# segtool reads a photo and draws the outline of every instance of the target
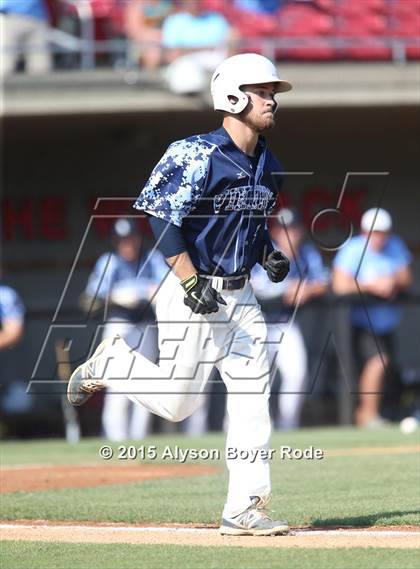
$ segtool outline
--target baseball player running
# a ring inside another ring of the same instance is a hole
[[[271,519],[264,511],[271,491],[268,451],[271,428],[268,403],[270,370],[266,344],[266,326],[249,281],[249,273],[256,263],[262,264],[272,282],[282,282],[289,270],[289,260],[279,251],[274,250],[268,233],[266,220],[275,203],[278,186],[274,173],[281,173],[281,167],[269,150],[261,133],[273,127],[277,93],[291,90],[290,83],[281,79],[271,61],[257,54],[242,54],[225,59],[213,74],[211,86],[214,108],[223,114],[223,127],[207,134],[192,136],[171,144],[155,168],[134,206],[148,215],[158,245],[172,269],[160,287],[156,299],[160,357],[157,366],[132,349],[120,338],[102,341],[92,357],[74,371],[68,386],[68,399],[74,405],[82,405],[94,392],[107,388],[126,394],[128,398],[167,420],[180,421],[192,414],[199,403],[212,367],[217,366],[228,392],[227,403],[228,420],[226,459],[229,475],[229,485],[220,532],[231,535],[271,535],[288,533],[288,522]]]

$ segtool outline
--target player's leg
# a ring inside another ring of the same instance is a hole
[[[297,324],[292,323],[287,325],[270,325],[268,328],[271,348],[274,348],[275,354],[275,364],[281,375],[281,383],[278,401],[279,401],[279,418],[276,423],[276,427],[282,429],[296,429],[299,425],[301,411],[305,397],[305,383],[307,372],[307,355],[305,343],[300,329]]]
[[[190,415],[199,403],[199,395],[203,390],[217,355],[219,349],[211,339],[211,331],[209,320],[205,317],[193,314],[183,301],[183,291],[178,279],[170,272],[157,295],[156,309],[159,332],[159,344],[160,352],[159,365],[155,364],[128,346],[122,338],[98,347],[98,356],[89,360],[74,372],[70,381],[68,391],[70,401],[76,405],[82,404],[89,395],[84,394],[85,386],[95,390],[95,382],[100,390],[105,386],[117,393],[125,394],[134,402],[142,405],[154,413],[168,420],[179,421]],[[87,382],[83,375],[89,372],[92,380]]]
[[[356,352],[363,363],[363,368],[360,376],[358,390],[359,394],[357,407],[355,413],[355,420],[357,425],[361,427],[378,426],[384,422],[380,415],[380,406],[384,389],[384,383],[388,366],[389,366],[393,349],[393,341],[392,334],[380,335],[373,336],[370,331],[362,329],[354,329],[354,341]]]
[[[184,303],[184,293],[178,279],[173,273],[169,273],[157,294],[156,307],[159,335],[159,372],[152,381],[136,382],[136,365],[142,373],[140,361],[136,361],[131,376],[143,391],[142,393],[132,392],[131,399],[146,406],[153,405],[152,410],[164,418],[174,421],[180,421],[191,415],[200,404],[200,395],[204,389],[219,350],[212,340],[210,319],[204,316],[194,314]]]
[[[44,22],[36,18],[27,18],[27,32],[25,44],[25,57],[26,73],[49,73],[51,66],[51,57],[49,41],[49,28],[46,22]]]
[[[269,386],[270,373],[268,356],[266,346],[266,328],[260,308],[255,299],[251,287],[247,286],[237,298],[236,308],[232,314],[232,323],[235,327],[226,347],[226,356],[218,366],[228,391],[227,401],[228,427],[226,446],[226,455],[229,472],[229,483],[228,494],[223,513],[222,533],[242,534],[247,533],[265,535],[287,532],[287,522],[275,522],[264,515],[263,508],[271,492],[269,443],[271,430],[269,410]]]
[[[207,424],[210,393],[206,393],[201,395],[197,407],[191,415],[186,419],[185,424],[183,431],[190,436],[196,436],[204,434],[207,430]]]
[[[6,75],[15,71],[18,58],[21,52],[23,31],[22,26],[22,20],[19,16],[15,16],[11,14],[6,14],[0,13],[0,76]]]
[[[128,415],[130,403],[126,396],[114,393],[109,389],[107,389],[104,399],[102,414],[102,426],[105,437],[109,440],[114,441],[121,441],[128,438]],[[115,320],[107,323],[104,329],[102,339],[113,338],[119,336],[125,338],[129,335],[131,326],[128,322]]]
[[[158,336],[157,327],[152,321],[147,321],[133,326],[129,334],[124,339],[130,347],[133,348],[149,360],[154,363],[158,361],[159,352],[158,347]],[[152,415],[144,406],[130,402],[131,411],[128,424],[128,438],[135,440],[140,440],[147,436],[150,427]]]
[[[102,424],[104,436],[111,441],[122,441],[128,439],[128,423],[129,401],[126,396],[112,393],[107,390],[104,399],[102,414]]]

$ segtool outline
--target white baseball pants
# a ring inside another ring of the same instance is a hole
[[[296,429],[299,425],[301,412],[305,397],[305,384],[307,373],[307,351],[300,328],[295,322],[288,324],[267,324],[268,334],[270,361],[274,358],[273,372],[278,369],[281,376],[281,384],[278,396],[279,410],[279,417],[276,423],[276,427],[282,429]]]
[[[206,383],[213,366],[217,366],[228,391],[227,403],[228,425],[226,447],[237,449],[237,453],[268,449],[271,428],[268,403],[270,389],[269,380],[270,374],[266,342],[267,331],[261,311],[249,283],[239,291],[220,291],[227,304],[216,313],[204,316],[193,314],[183,301],[184,293],[177,277],[171,271],[157,293],[156,310],[159,332],[160,359],[157,366],[138,353],[130,349],[122,339],[118,340],[104,354],[104,368],[98,371],[105,380],[108,388],[120,393],[125,393],[130,400],[142,405],[157,415],[172,421],[180,421],[192,414],[200,401],[199,395],[205,391]],[[244,511],[251,503],[250,496],[266,496],[271,490],[269,462],[257,454],[255,461],[238,458],[226,460],[229,473],[229,489],[223,517],[233,517]],[[213,286],[220,288],[220,279],[214,279]]]
[[[124,394],[114,393],[108,389],[105,394],[102,415],[102,425],[104,434],[107,439],[113,441],[120,441],[128,439],[143,439],[148,433],[151,420],[151,413],[141,405],[134,405]],[[111,320],[106,324],[103,334],[103,339],[118,336],[122,337],[130,348],[136,350],[152,362],[156,361],[158,357],[158,341],[156,328],[149,323],[142,323],[134,324],[129,322],[117,320]]]

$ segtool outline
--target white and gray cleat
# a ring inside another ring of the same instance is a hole
[[[222,535],[241,536],[245,535],[262,536],[285,535],[289,533],[290,529],[286,521],[280,521],[271,519],[264,510],[269,498],[264,499],[259,497],[252,497],[252,504],[249,508],[239,515],[229,519],[223,518],[221,526],[219,530]]]
[[[98,372],[102,362],[101,356],[106,348],[112,345],[113,338],[107,338],[99,344],[94,353],[85,363],[77,367],[70,377],[67,388],[67,397],[69,402],[74,406],[81,406],[95,393],[105,388],[105,383]]]

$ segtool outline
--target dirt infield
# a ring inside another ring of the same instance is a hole
[[[38,491],[65,488],[72,488],[95,487],[100,485],[117,484],[167,478],[198,476],[214,473],[220,471],[216,467],[198,464],[174,464],[160,465],[142,464],[141,466],[121,465],[91,465],[29,466],[2,468],[0,475],[0,493],[6,493],[20,491]]]
[[[286,548],[326,548],[349,547],[365,547],[413,549],[420,547],[420,530],[411,530],[407,531],[397,530],[359,530],[355,529],[337,530],[295,530],[292,535],[272,537],[231,537],[219,535],[217,529],[182,527],[148,527],[113,525],[104,526],[96,525],[68,525],[37,522],[27,522],[23,524],[12,522],[0,524],[1,540],[17,540],[77,543],[121,543],[165,545],[169,544],[203,546],[224,546]]]

